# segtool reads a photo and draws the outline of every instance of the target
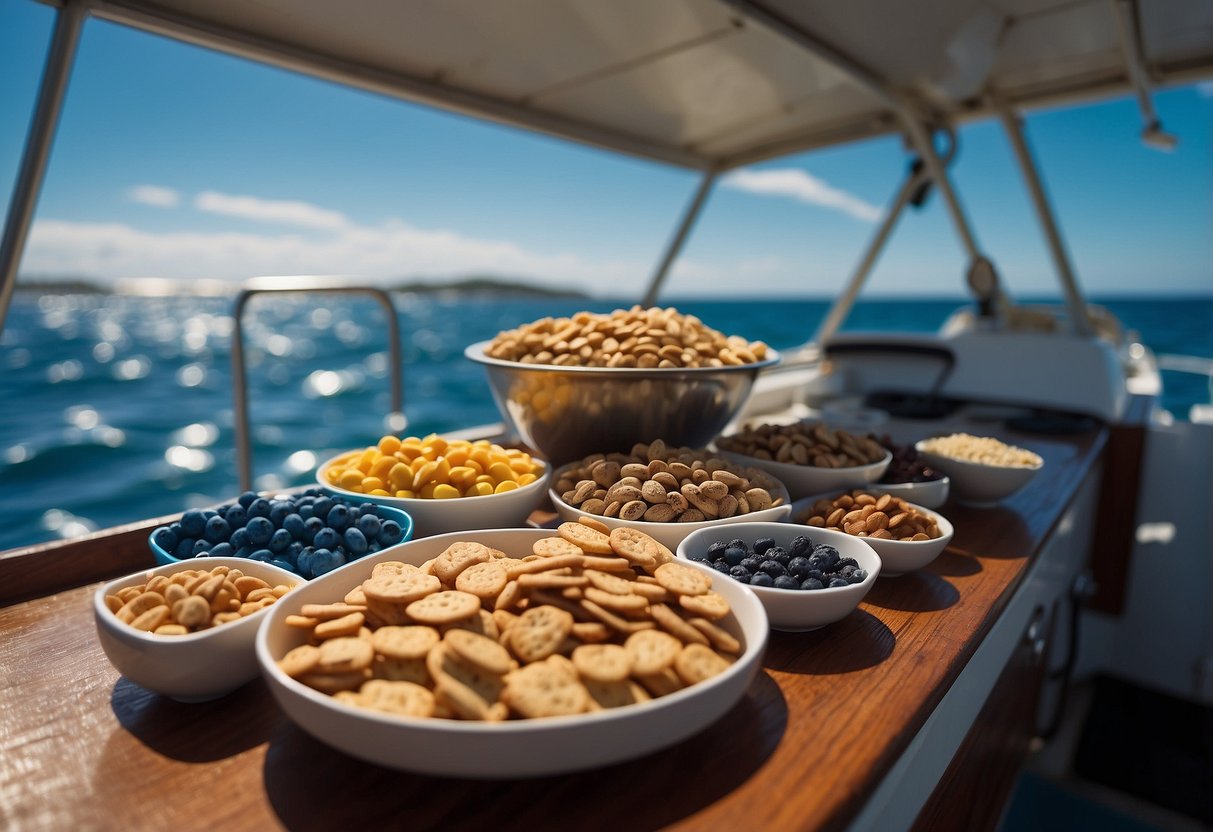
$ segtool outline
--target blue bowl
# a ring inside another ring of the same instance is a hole
[[[375,515],[382,520],[393,520],[399,525],[402,531],[401,541],[373,552],[369,551],[352,558],[348,562],[352,562],[367,555],[378,553],[411,540],[414,533],[414,523],[412,517],[405,511],[395,508],[368,501],[357,501],[361,505],[373,505],[375,509]],[[158,565],[167,565],[176,564],[193,558],[179,558],[163,549],[154,539],[155,529],[148,537],[149,546]],[[349,553],[342,547],[341,552],[349,558]],[[350,505],[356,501],[347,500]]]

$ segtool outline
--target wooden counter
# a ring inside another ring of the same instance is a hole
[[[705,731],[667,750],[601,770],[532,780],[480,782],[428,777],[389,770],[355,760],[314,740],[282,715],[260,679],[212,703],[185,705],[147,692],[119,676],[100,649],[91,616],[92,584],[0,607],[0,643],[4,712],[0,719],[0,829],[30,829],[526,829],[814,829],[845,827],[914,737],[988,632],[1079,487],[1101,457],[1107,433],[1100,430],[1072,437],[1002,436],[1042,453],[1046,468],[1026,489],[996,509],[967,509],[950,502],[942,510],[957,529],[950,548],[926,570],[880,581],[854,614],[824,630],[800,634],[773,633],[763,668],[739,704]],[[90,570],[110,546],[120,575],[151,563],[130,564],[129,544],[147,529],[123,531],[123,546],[102,535],[76,551]],[[25,552],[0,556],[0,576],[17,574]],[[52,553],[66,571],[61,585],[71,585],[70,560]]]

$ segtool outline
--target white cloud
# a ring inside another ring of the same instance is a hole
[[[157,207],[169,208],[179,206],[181,199],[180,193],[173,189],[154,185],[144,184],[131,187],[127,192],[127,197],[136,202],[147,205]]]
[[[194,205],[200,211],[262,222],[272,222],[324,230],[339,230],[349,226],[349,220],[341,213],[300,201],[268,200],[252,196],[225,194],[213,191],[205,191],[195,196]]]
[[[840,211],[854,218],[873,223],[881,217],[882,209],[844,191],[835,188],[800,169],[789,169],[761,170],[742,169],[729,174],[722,180],[725,186],[759,195],[788,197],[805,203]]]

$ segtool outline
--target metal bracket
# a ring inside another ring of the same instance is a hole
[[[365,294],[377,300],[387,313],[391,370],[392,409],[388,417],[399,416],[403,429],[403,362],[397,314],[390,296],[385,290],[371,287],[343,286],[288,286],[245,288],[237,296],[233,312],[234,325],[231,351],[234,419],[237,459],[241,490],[252,489],[252,456],[248,409],[247,380],[244,346],[243,315],[249,300],[259,294],[310,293]]]

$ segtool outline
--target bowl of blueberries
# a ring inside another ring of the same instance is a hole
[[[701,529],[688,535],[677,548],[676,557],[698,561],[748,586],[760,598],[773,629],[795,632],[817,629],[842,619],[855,609],[874,584],[881,570],[881,560],[873,548],[860,537],[825,540],[819,529],[790,523],[772,522],[748,522],[722,527]]]
[[[251,491],[241,494],[237,500],[209,509],[190,509],[178,521],[154,529],[148,541],[158,564],[165,565],[196,557],[236,557],[269,563],[307,579],[318,577],[364,556],[412,539],[413,520],[405,511],[373,503],[348,501],[315,488],[299,493],[264,496]]]

